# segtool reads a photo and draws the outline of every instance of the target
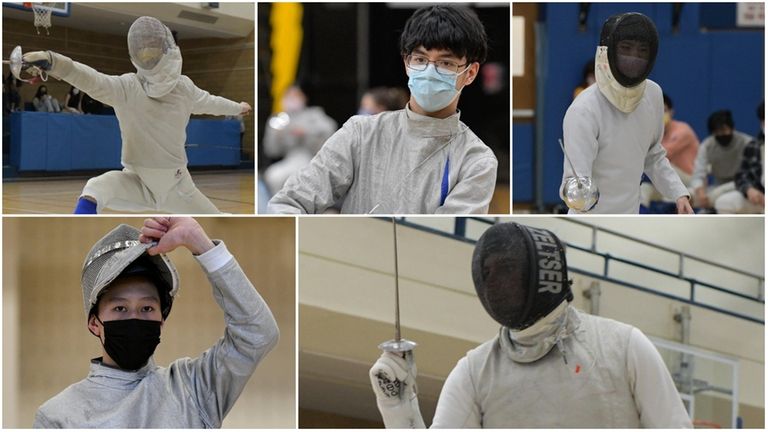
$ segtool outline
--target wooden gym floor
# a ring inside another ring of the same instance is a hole
[[[30,180],[8,181],[3,181],[3,214],[71,214],[76,203],[77,199],[88,179],[83,177],[75,179],[62,177]],[[224,213],[243,214],[255,214],[254,197],[254,171],[238,170],[236,171],[192,172],[193,179],[200,190]],[[127,213],[107,210],[104,213]]]

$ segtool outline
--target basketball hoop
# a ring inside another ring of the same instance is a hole
[[[39,27],[43,27],[46,31],[46,35],[50,35],[49,28],[51,27],[52,7],[56,3],[24,3],[25,7],[31,8],[34,14],[34,23],[38,36],[40,33]]]

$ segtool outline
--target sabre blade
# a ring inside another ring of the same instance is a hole
[[[388,352],[397,353],[403,357],[412,360],[412,355],[408,355],[417,345],[415,342],[402,338],[401,334],[400,319],[399,296],[399,277],[398,258],[397,235],[397,226],[395,217],[392,217],[394,239],[395,279],[395,335],[394,339],[382,343],[378,345],[379,349]]]
[[[394,248],[395,292],[395,341],[400,341],[401,339],[400,317],[399,298],[399,275],[398,258],[397,235],[397,226],[395,217],[393,215],[392,220],[393,226]]]

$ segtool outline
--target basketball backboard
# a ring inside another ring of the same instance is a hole
[[[71,6],[70,2],[47,2],[38,5],[48,8],[52,11],[52,15],[66,17],[70,15],[71,11]],[[6,1],[2,3],[4,7],[5,7],[27,11],[31,13],[32,11],[31,7],[24,5],[28,2],[9,1],[11,2]]]

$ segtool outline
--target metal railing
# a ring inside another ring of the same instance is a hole
[[[723,308],[700,301],[697,288],[710,290],[759,305],[764,311],[764,277],[750,272],[702,258],[644,240],[616,231],[589,224],[573,218],[557,218],[559,220],[591,229],[591,241],[588,248],[561,240],[568,247],[603,259],[602,272],[596,272],[569,265],[569,271],[641,291],[647,293],[667,298],[764,325],[764,320],[733,310]],[[611,253],[598,251],[598,238],[601,233],[646,246],[656,250],[672,254],[677,257],[677,269],[673,272],[610,254]],[[686,264],[690,260],[725,271],[741,275],[756,281],[756,295],[750,295],[696,279],[685,274]],[[626,265],[638,269],[652,272],[662,276],[682,281],[688,285],[688,296],[681,296],[613,277],[610,272],[612,262]],[[452,232],[432,228],[419,222],[420,217],[398,219],[399,224],[475,245],[476,239],[467,237],[467,223],[472,220],[489,226],[499,221],[500,218],[485,218],[479,217],[455,218]]]

